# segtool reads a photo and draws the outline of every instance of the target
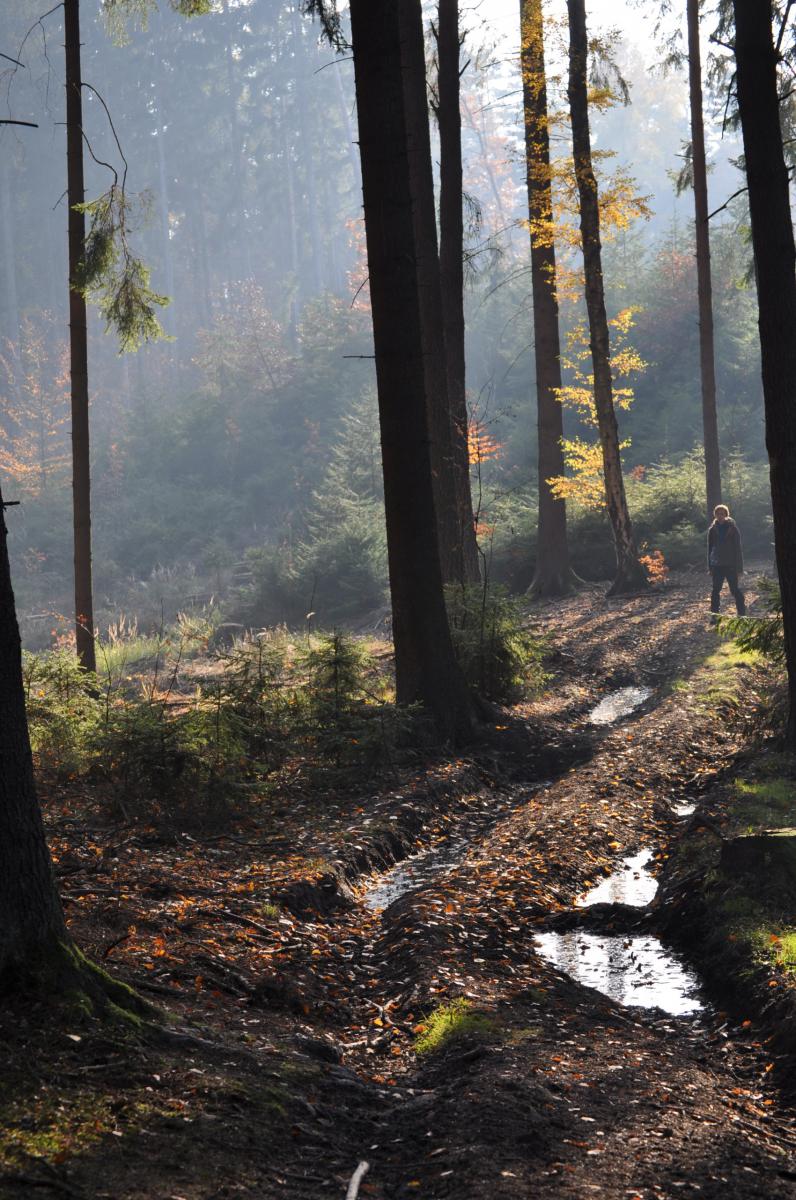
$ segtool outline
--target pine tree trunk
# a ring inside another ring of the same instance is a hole
[[[84,296],[72,286],[84,255],[85,237],[85,215],[75,208],[84,202],[82,96],[79,0],[64,0],[68,199],[69,284],[73,498],[76,645],[79,660],[84,669],[93,673],[96,669],[94,635],[91,540],[89,408],[86,305]]]
[[[777,77],[777,57],[772,37],[771,6],[758,0],[734,0],[736,33],[735,44],[737,97],[742,129],[758,291],[759,319],[767,449],[769,457],[776,558],[781,589],[789,694],[788,745],[796,750],[796,486],[796,275],[796,258],[789,193],[789,179],[783,151]]]
[[[476,583],[480,581],[479,557],[474,525],[470,474],[465,350],[463,181],[460,94],[460,40],[458,0],[439,0],[437,37],[438,55],[438,100],[437,113],[440,141],[440,267],[448,392],[453,443],[453,463],[457,496],[459,531],[462,547],[462,583]]]
[[[721,472],[717,414],[710,242],[708,214],[707,175],[703,115],[701,59],[699,36],[699,0],[687,0],[688,48],[694,191],[700,351],[700,366],[708,521],[712,519],[714,507],[721,502]]]
[[[296,63],[295,92],[299,125],[299,144],[306,194],[306,221],[310,236],[311,259],[307,291],[314,296],[319,296],[324,290],[322,241],[319,218],[314,149],[311,134],[311,126],[308,110],[311,106],[307,103],[302,72],[311,70],[304,46],[304,33],[298,7],[294,6],[292,14],[294,50]]]
[[[159,59],[157,79],[154,90],[156,139],[156,148],[158,171],[160,227],[166,294],[172,299],[175,294],[175,273],[170,231],[170,192],[166,150],[166,119],[164,98],[168,93],[165,60]],[[166,332],[172,337],[175,333],[175,317],[170,306],[166,306],[161,319]],[[158,31],[161,39],[166,39],[162,12],[158,9]],[[170,352],[167,358],[169,369],[172,374],[176,357]]]
[[[414,248],[418,280],[429,424],[432,473],[442,576],[445,583],[461,582],[465,578],[463,545],[460,526],[452,423],[449,396],[440,268],[430,142],[424,33],[421,6],[410,0],[398,4],[405,99],[406,144],[414,224]]]
[[[45,951],[67,938],[61,907],[54,884],[35,790],[24,698],[20,640],[10,575],[6,528],[0,494],[0,976],[5,984],[22,973]]]
[[[532,595],[551,596],[562,595],[571,590],[575,578],[570,565],[567,532],[565,501],[554,496],[547,480],[565,474],[563,447],[563,409],[558,396],[562,387],[555,245],[553,219],[542,0],[520,0],[521,42],[527,181],[531,254],[538,440],[538,501],[539,507],[535,574],[529,590]]]
[[[228,112],[230,157],[233,187],[233,209],[237,214],[237,234],[230,247],[231,251],[236,251],[240,257],[242,277],[246,279],[253,278],[250,235],[248,227],[244,179],[245,170],[244,141],[238,116],[238,106],[239,90],[236,86],[236,65],[230,35],[229,5],[227,0],[222,0],[222,9],[225,20],[224,45],[227,89],[226,100]],[[238,17],[237,12],[231,19],[237,23]]]
[[[283,153],[287,191],[287,204],[286,217],[288,224],[288,238],[292,284],[289,313],[289,318],[291,341],[296,341],[302,305],[301,281],[299,266],[299,250],[293,160],[287,125],[287,110],[283,98],[280,105],[280,112],[282,127]]]
[[[391,0],[351,0],[351,18],[366,232],[377,375],[398,703],[404,705],[419,702],[427,707],[443,737],[462,740],[471,732],[471,709],[467,690],[455,659],[445,610],[435,516],[426,397],[427,386],[420,265],[422,254],[416,244],[414,171],[410,166],[410,123],[417,118],[416,102],[408,114],[402,48],[405,27],[398,9],[412,6],[414,29],[421,20],[419,0],[406,0],[400,7]]]
[[[21,400],[21,356],[22,346],[20,313],[17,286],[17,273],[15,247],[15,235],[11,201],[11,193],[9,177],[9,157],[7,153],[0,156],[0,211],[2,215],[2,241],[4,266],[3,279],[5,298],[6,327],[13,378],[11,385],[18,408]]]
[[[589,322],[595,405],[602,453],[607,511],[612,525],[617,561],[616,576],[608,594],[613,595],[638,590],[647,586],[646,573],[639,562],[624,487],[616,416],[614,407],[609,334],[605,302],[601,255],[599,200],[592,162],[588,107],[587,69],[588,48],[584,0],[567,0],[570,33],[568,98],[571,118],[574,163],[580,202],[580,223],[584,264],[586,304]]]

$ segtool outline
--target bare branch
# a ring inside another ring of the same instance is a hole
[[[707,219],[709,220],[721,212],[727,209],[730,204],[734,199],[748,191],[748,187],[744,186],[735,192],[719,207],[708,215]]]

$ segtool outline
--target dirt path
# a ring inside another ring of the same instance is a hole
[[[728,686],[723,664],[703,666],[716,643],[705,613],[704,581],[685,577],[656,595],[608,602],[596,590],[533,613],[551,641],[555,680],[547,695],[521,713],[538,733],[521,748],[491,749],[475,762],[448,764],[415,786],[438,802],[435,825],[418,831],[418,841],[467,839],[440,871],[379,914],[362,903],[368,884],[323,917],[255,916],[252,897],[287,874],[288,851],[259,841],[214,849],[219,863],[236,858],[235,891],[213,879],[213,855],[192,850],[152,853],[147,931],[140,897],[114,895],[119,960],[132,983],[143,977],[187,1022],[200,1019],[216,1044],[142,1052],[128,1094],[163,1096],[150,1114],[123,1121],[117,1139],[102,1137],[96,1152],[61,1159],[56,1180],[74,1195],[161,1200],[208,1200],[212,1197],[343,1197],[358,1163],[368,1162],[359,1198],[599,1197],[638,1200],[686,1195],[735,1199],[796,1196],[796,1117],[776,1089],[764,1045],[748,1021],[732,1026],[717,1008],[684,1019],[622,1006],[574,983],[537,953],[533,937],[622,856],[649,845],[660,855],[684,823],[675,806],[693,801],[738,748],[742,729],[718,723],[709,701]],[[322,856],[367,855],[369,842],[399,825],[412,800],[407,790],[379,800],[378,811],[361,808],[334,824]],[[613,727],[592,726],[587,715],[604,693],[627,686],[646,686],[653,693],[634,714]],[[417,1055],[417,1039],[435,1029],[433,1010],[459,1003],[458,1034],[432,1053]],[[71,1045],[65,1072],[92,1069]],[[446,801],[445,778],[464,780],[456,801]],[[0,1195],[27,1196],[30,1184],[7,1182]],[[110,945],[109,916],[90,947]],[[76,903],[75,926],[85,945],[89,932]],[[139,914],[125,941],[126,905]],[[74,892],[90,889],[78,874]]]
[[[592,704],[599,687],[646,683],[659,689],[640,714],[597,738],[593,756],[514,809],[470,853],[457,869],[387,909],[375,940],[365,937],[359,965],[372,974],[371,1004],[397,1023],[458,996],[486,1015],[490,1024],[458,1038],[419,1071],[397,1053],[386,1078],[421,1091],[391,1104],[360,1131],[361,1157],[370,1143],[372,1196],[665,1197],[691,1193],[719,1197],[796,1196],[796,1122],[770,1085],[770,1063],[749,1025],[731,1031],[720,1012],[683,1020],[621,1007],[574,984],[535,954],[532,937],[549,912],[568,908],[606,860],[645,844],[663,846],[680,822],[672,806],[691,800],[734,749],[737,734],[717,726],[703,699],[712,677],[689,686],[687,678],[714,643],[697,590],[684,587],[663,601],[642,598],[611,607],[583,596],[556,610],[554,638],[562,663],[572,662],[572,676],[541,705],[549,716]],[[370,1061],[359,1049],[348,1057],[366,1075]]]

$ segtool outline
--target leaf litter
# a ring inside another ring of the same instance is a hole
[[[306,799],[299,795],[212,838],[103,824],[100,799],[84,787],[49,786],[45,811],[69,923],[81,947],[171,1013],[176,1037],[162,1045],[111,1036],[91,1023],[56,1043],[29,1014],[7,1012],[1,1020],[10,1073],[0,1168],[4,1196],[28,1195],[31,1185],[99,1197],[342,1196],[359,1162],[370,1162],[359,1193],[365,1197],[566,1197],[793,1196],[794,1121],[778,1094],[753,1025],[728,1026],[721,1014],[688,1021],[627,1009],[580,987],[535,952],[534,934],[641,845],[657,846],[659,866],[678,819],[673,809],[738,748],[739,733],[716,723],[687,689],[659,699],[622,723],[588,731],[573,750],[572,731],[583,731],[600,696],[624,686],[655,687],[695,671],[708,643],[699,591],[686,577],[652,595],[610,602],[594,591],[534,612],[550,634],[555,683],[541,699],[516,709],[544,752],[490,752],[407,772],[388,792]],[[446,850],[460,838],[463,853],[378,914],[360,902],[368,871],[389,865],[390,854]],[[414,1049],[432,1012],[461,998],[483,1019],[421,1060]],[[93,1140],[76,1114],[94,1103]]]

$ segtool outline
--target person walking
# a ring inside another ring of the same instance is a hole
[[[720,504],[714,508],[714,519],[708,531],[708,568],[712,576],[712,590],[710,608],[712,613],[718,614],[720,610],[720,594],[725,579],[734,598],[738,615],[745,615],[746,610],[744,593],[740,588],[738,580],[744,569],[740,532],[726,505]]]

